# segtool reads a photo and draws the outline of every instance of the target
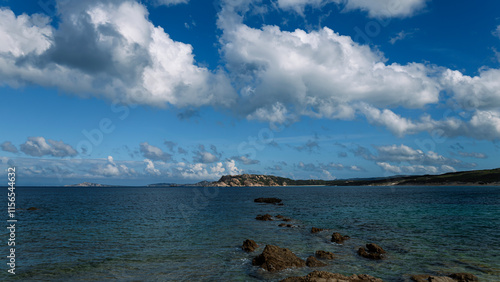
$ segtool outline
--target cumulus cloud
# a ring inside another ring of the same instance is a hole
[[[224,31],[221,40],[223,56],[240,93],[240,112],[250,119],[267,120],[273,122],[281,122],[291,117],[302,115],[318,118],[353,119],[356,111],[355,104],[361,101],[377,107],[403,106],[409,108],[419,108],[438,101],[441,85],[430,77],[434,70],[422,64],[414,63],[402,65],[396,63],[386,64],[386,60],[381,53],[371,50],[369,46],[360,45],[347,36],[343,36],[326,27],[320,30],[308,32],[298,29],[292,32],[282,31],[278,26],[265,26],[261,29],[252,28],[241,23],[241,19],[223,9],[219,16],[218,25]]]
[[[357,10],[366,11],[370,17],[384,18],[393,17],[407,17],[424,8],[427,0],[278,0],[279,7],[283,9],[291,9],[301,14],[303,14],[305,7],[309,5],[315,8],[318,8],[328,3],[335,3],[344,5],[344,10]]]
[[[145,158],[155,161],[168,161],[172,159],[172,155],[168,154],[158,147],[154,146],[151,145],[146,142],[144,142],[140,144],[140,151]]]
[[[49,139],[46,141],[44,137],[29,137],[27,141],[20,145],[20,150],[27,155],[39,157],[43,156],[64,157],[72,157],[77,155],[77,151],[70,145],[66,144],[62,141],[57,141]]]
[[[387,172],[398,174],[404,173],[411,174],[434,174],[452,172],[457,171],[452,167],[447,165],[435,166],[416,165],[402,166],[391,165],[391,164],[384,162],[377,162],[377,165]]]
[[[111,177],[116,177],[114,178],[132,176],[136,174],[135,170],[132,168],[127,167],[125,164],[119,164],[115,163],[114,159],[112,156],[108,156],[106,164],[99,164],[92,170],[93,174],[94,175],[98,176]]]
[[[146,164],[146,168],[143,170],[147,173],[151,175],[157,176],[161,175],[161,173],[157,168],[156,170],[155,165],[152,160],[148,159],[144,159],[144,163]]]
[[[234,99],[234,93],[229,81],[223,71],[212,71],[196,65],[191,45],[172,40],[162,27],[155,26],[148,20],[148,12],[143,5],[130,1],[112,1],[104,3],[88,1],[77,4],[59,3],[58,7],[61,20],[55,28],[50,25],[50,18],[39,15],[16,15],[7,8],[0,8],[0,39],[3,43],[0,49],[0,83],[15,86],[34,84],[61,89],[66,92],[76,93],[83,96],[94,96],[131,103],[145,104],[162,107],[168,104],[177,106],[230,105]],[[172,3],[180,1],[162,1]]]
[[[193,162],[196,163],[211,163],[218,162],[220,159],[222,155],[217,149],[216,146],[212,145],[210,147],[210,152],[205,149],[205,146],[201,145],[199,145],[199,149],[197,151],[193,151],[194,155],[193,158]]]
[[[18,149],[9,141],[4,141],[0,146],[0,148],[4,151],[14,153],[18,153]]]
[[[360,146],[352,152],[356,155],[374,162],[386,171],[394,173],[407,173],[411,174],[416,173],[429,173],[434,174],[455,171],[455,167],[466,168],[472,168],[478,165],[474,163],[465,163],[457,159],[449,158],[432,151],[424,152],[421,150],[412,148],[405,145],[390,145],[386,146],[374,146],[378,154],[373,154],[368,148]]]

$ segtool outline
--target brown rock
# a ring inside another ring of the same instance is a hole
[[[334,254],[331,252],[320,250],[319,250],[315,252],[316,257],[317,257],[321,259],[328,259],[330,260],[335,258]]]
[[[370,244],[366,244],[366,248],[368,249],[368,252],[383,254],[387,253],[386,252],[385,250],[376,244],[372,243],[368,243]]]
[[[279,213],[276,217],[276,218],[281,219],[283,219],[285,217],[280,214]]]
[[[361,248],[358,249],[358,255],[359,255],[366,258],[378,260],[378,259],[382,259],[382,257],[380,253],[375,253],[367,252],[367,250],[366,249],[361,247]]]
[[[292,220],[293,219],[287,218],[283,218],[282,220],[286,222],[288,222]]]
[[[288,268],[301,267],[305,267],[305,261],[299,258],[292,252],[288,249],[276,246],[270,245],[266,245],[264,251],[258,256],[253,259],[252,264],[257,266],[261,266],[265,270],[272,272],[280,271]]]
[[[327,265],[327,264],[320,261],[313,256],[309,256],[306,261],[306,265],[309,267],[322,267]]]
[[[339,244],[343,244],[344,241],[350,238],[349,236],[342,236],[340,233],[336,232],[332,234],[332,237],[331,241]]]
[[[349,282],[353,281],[360,282],[383,282],[383,280],[374,277],[369,275],[353,275],[349,277],[336,273],[332,273],[324,271],[314,271],[303,277],[290,277],[280,281],[283,282]]]
[[[31,207],[26,210],[32,211],[37,210],[39,209],[35,207]]]
[[[278,198],[258,198],[253,200],[255,201],[253,202],[259,203],[263,203],[278,204],[282,202],[282,200]]]
[[[455,273],[448,276],[454,279],[460,282],[479,281],[477,277],[475,275],[468,273]]]
[[[259,215],[255,218],[258,220],[267,221],[271,221],[273,220],[271,215],[267,214],[263,215]]]
[[[430,282],[428,281],[437,282],[464,282],[479,281],[477,277],[472,274],[468,273],[455,273],[448,276],[443,276],[421,275],[412,275],[411,278],[413,281],[420,282]]]
[[[311,228],[311,233],[316,233],[326,230],[324,229],[314,227]]]
[[[282,227],[290,227],[290,228],[294,226],[292,224],[288,224],[282,223],[277,226]]]
[[[248,239],[243,242],[242,249],[247,252],[251,252],[255,251],[255,249],[259,247],[257,243],[256,245],[256,242],[250,239]]]

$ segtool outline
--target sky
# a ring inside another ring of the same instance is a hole
[[[186,0],[107,1],[35,0],[18,1],[0,0],[0,169],[6,174],[9,167],[15,166],[17,185],[68,185],[86,181],[105,184],[140,185],[155,183],[192,183],[218,180],[222,175],[247,173],[276,175],[296,179],[338,179],[420,174],[438,174],[457,171],[497,168],[500,155],[500,2],[491,0],[477,2],[457,0]]]

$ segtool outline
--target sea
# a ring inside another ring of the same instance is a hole
[[[6,246],[11,232],[4,228],[0,235],[3,242],[0,281],[278,281],[290,276],[303,276],[314,270],[322,270],[346,275],[367,274],[389,281],[409,281],[412,274],[446,275],[451,273],[466,272],[476,275],[480,281],[500,281],[500,187],[475,186],[457,187],[264,187],[202,188],[186,187],[164,188],[132,187],[92,188],[50,187],[16,188],[15,274],[7,273],[10,247]],[[331,251],[337,256],[324,267],[292,269],[271,273],[252,265],[252,259],[261,253],[267,243],[289,249],[304,260],[319,250]],[[357,256],[357,249],[368,243],[376,243],[387,251],[386,259],[375,261]],[[255,216],[267,213],[291,218],[293,227],[279,227],[280,221],[257,221]],[[257,242],[259,248],[253,253],[245,253],[240,247],[247,238]],[[276,197],[283,200],[283,205],[255,203],[254,199],[259,197]],[[333,231],[352,237],[341,245],[330,241]],[[311,227],[328,229],[312,235]],[[5,217],[7,221],[7,199],[4,198]],[[27,210],[33,206],[38,210]]]

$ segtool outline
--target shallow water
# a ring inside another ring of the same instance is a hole
[[[17,188],[17,205],[25,209],[34,205],[39,211],[17,210],[16,251],[16,276],[8,275],[6,263],[0,279],[68,281],[88,280],[153,281],[276,281],[292,275],[305,275],[313,270],[309,268],[288,270],[278,273],[269,273],[251,265],[251,259],[262,251],[266,243],[288,248],[304,260],[318,249],[334,252],[338,258],[319,270],[323,270],[345,274],[368,274],[390,281],[408,281],[410,274],[445,274],[455,272],[470,272],[479,277],[481,281],[500,281],[500,187],[273,187],[266,188]],[[384,261],[373,261],[357,257],[356,248],[370,242],[377,243],[389,253]],[[292,222],[297,228],[278,228],[279,221],[264,222],[255,220],[256,214],[279,214],[293,218]],[[253,199],[258,197],[278,197],[284,200],[284,206],[253,203]],[[246,238],[255,240],[261,247],[253,254],[244,253],[240,247]],[[329,242],[333,231],[352,237],[342,245]],[[315,234],[309,233],[312,226],[330,230]],[[0,235],[7,240],[9,234],[5,231]]]

